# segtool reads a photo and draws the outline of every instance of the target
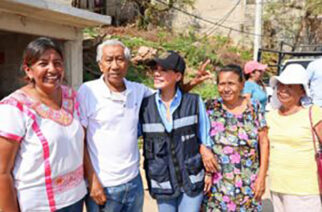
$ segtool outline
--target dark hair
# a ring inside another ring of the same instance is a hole
[[[45,51],[52,49],[56,51],[61,57],[63,60],[63,56],[62,51],[60,45],[51,39],[46,37],[40,37],[30,42],[25,49],[23,54],[23,58],[21,68],[22,72],[23,70],[24,72],[23,67],[25,65],[29,67],[31,66],[38,61],[40,57],[44,54]],[[24,79],[30,82],[30,79],[27,77]]]
[[[256,72],[259,70],[256,69],[250,73],[246,74],[244,73],[245,80],[248,80],[251,76],[251,74]]]
[[[222,68],[218,71],[217,78],[217,85],[219,81],[219,74],[223,72],[232,72],[239,76],[239,81],[242,82],[244,81],[244,75],[242,69],[239,65],[234,64],[231,64],[227,65]]]
[[[250,78],[250,75],[252,73],[244,74],[245,79],[248,80]],[[253,73],[253,72],[252,72]]]

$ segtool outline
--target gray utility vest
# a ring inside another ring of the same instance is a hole
[[[140,116],[140,121],[142,125],[144,144],[144,158],[145,156],[144,166],[150,194],[153,198],[160,199],[169,199],[177,197],[183,192],[192,197],[201,193],[204,186],[204,171],[199,149],[200,142],[198,136],[198,109],[199,97],[195,94],[189,94],[183,93],[181,102],[178,108],[174,111],[173,118],[173,130],[169,133],[166,131],[158,111],[155,99],[156,94],[144,99],[141,107]]]

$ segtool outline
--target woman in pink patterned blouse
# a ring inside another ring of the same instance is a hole
[[[64,74],[64,64],[62,52],[55,42],[47,38],[39,38],[29,43],[25,50],[23,58],[22,68],[29,83],[3,99],[0,104],[0,211],[82,211],[82,200],[86,193],[86,188],[83,175],[83,145],[84,133],[78,118],[78,107],[75,96],[75,92],[71,89],[62,85]]]

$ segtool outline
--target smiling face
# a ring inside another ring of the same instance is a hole
[[[124,54],[124,49],[122,46],[118,45],[108,45],[103,47],[102,52],[102,57],[99,63],[99,66],[101,71],[104,75],[104,79],[111,85],[117,87],[124,84],[123,78],[126,76],[128,66],[128,62]]]
[[[282,105],[287,107],[296,105],[300,104],[300,100],[301,98],[305,93],[302,85],[298,84],[291,84],[287,85],[279,82],[277,84],[277,96]]]
[[[220,72],[218,76],[218,91],[224,102],[229,104],[233,104],[237,102],[241,93],[244,84],[242,80],[241,82],[239,77],[236,73],[228,71],[226,72]]]
[[[24,64],[23,67],[28,77],[33,80],[35,88],[39,89],[43,92],[50,94],[60,87],[64,76],[64,65],[63,60],[59,53],[53,49],[48,49],[40,56],[38,60],[31,65]]]
[[[176,84],[181,80],[182,76],[182,74],[178,72],[175,72],[171,70],[167,70],[165,69],[161,66],[157,64],[154,68],[153,70],[154,86],[157,89],[162,89],[160,90],[167,89],[175,89]]]

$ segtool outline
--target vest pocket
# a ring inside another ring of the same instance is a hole
[[[154,158],[154,152],[153,143],[151,139],[148,138],[144,140],[144,150],[143,154],[146,160],[149,160]]]
[[[148,167],[149,176],[150,180],[151,192],[155,194],[171,194],[173,193],[173,189],[172,185],[170,181],[170,176],[168,163],[167,150],[167,146],[165,140],[159,140],[159,142],[155,142],[154,145],[154,159],[149,160],[147,169]]]
[[[150,160],[149,168],[150,182],[151,188],[151,192],[157,194],[171,194],[173,193],[173,189],[170,181],[169,172],[169,168],[167,164],[165,164],[163,160],[156,159],[151,161]]]
[[[167,144],[164,138],[160,137],[158,141],[157,139],[157,142],[154,142],[154,146],[155,154],[156,157],[163,157],[167,155]]]
[[[193,187],[194,187],[194,184],[199,183],[203,183],[204,177],[204,171],[202,162],[200,154],[196,154],[196,155],[190,158],[185,161],[185,168],[187,172],[189,179]]]

